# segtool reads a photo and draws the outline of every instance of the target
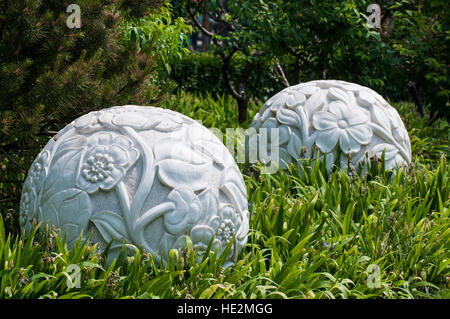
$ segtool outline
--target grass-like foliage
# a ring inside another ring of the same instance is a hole
[[[222,268],[227,251],[222,255],[212,251],[200,256],[189,243],[186,249],[173,252],[167,264],[156,266],[152,257],[136,248],[134,256],[127,256],[125,252],[114,262],[108,263],[95,245],[79,240],[70,251],[61,236],[51,229],[27,237],[6,233],[0,218],[0,298],[449,298],[450,190],[449,176],[450,170],[445,155],[439,156],[445,148],[445,136],[429,131],[427,140],[419,122],[414,122],[411,115],[405,121],[412,140],[414,162],[410,167],[401,169],[397,173],[383,171],[382,161],[374,162],[367,173],[335,171],[328,177],[324,172],[324,163],[316,165],[306,160],[290,170],[289,175],[284,174],[260,175],[254,168],[241,166],[246,182],[251,215],[248,242],[234,267]],[[176,98],[179,112],[204,120],[205,126],[228,127],[227,114],[235,106],[225,98],[218,102],[179,94]],[[400,104],[398,108],[407,112],[408,104]],[[183,99],[190,101],[183,112]],[[200,108],[194,101],[199,101],[206,107]],[[79,282],[74,280],[79,269]]]

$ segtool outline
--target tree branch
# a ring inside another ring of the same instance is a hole
[[[223,19],[220,18],[218,14],[214,15],[210,12],[208,10],[207,14],[209,17],[217,23],[221,23],[221,24],[225,25],[225,28],[230,31],[235,31],[235,27],[234,25],[229,23]]]
[[[232,96],[237,100],[243,99],[243,96],[242,96],[234,89],[232,84],[230,75],[229,70],[230,61],[232,57],[237,50],[236,48],[235,49],[234,47],[229,55],[221,54],[223,63],[222,67],[222,71],[226,85]]]
[[[191,8],[188,1],[187,7],[187,11],[191,19],[195,25],[201,32],[210,37],[214,40],[214,37],[212,36],[216,35],[205,28],[203,26],[198,20],[195,16],[195,14],[197,11],[197,10],[193,13],[191,12]]]
[[[283,69],[280,64],[278,58],[275,58],[275,71],[280,78],[281,78],[282,82],[285,87],[289,87],[290,85],[288,80],[283,70]]]

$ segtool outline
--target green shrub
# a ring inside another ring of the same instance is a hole
[[[222,62],[220,57],[209,52],[192,52],[179,61],[172,65],[170,78],[176,82],[179,89],[192,93],[209,94],[213,95],[220,94],[229,94],[225,84],[222,72]],[[247,83],[249,96],[261,99],[267,99],[279,91],[284,88],[281,82],[276,76],[273,69],[273,65],[258,61],[255,66],[251,75]],[[231,62],[231,78],[235,79],[245,64],[243,55],[235,54]]]
[[[411,81],[416,84],[418,92],[432,120],[443,117],[449,120],[450,116],[450,91],[449,62],[450,42],[449,33],[450,15],[446,1],[438,0],[423,1],[417,0],[404,0],[400,1],[384,1],[383,9],[393,22],[393,27],[387,34],[385,41],[395,52],[398,61],[393,67],[395,71],[394,76],[407,82]]]
[[[442,155],[445,155],[448,159],[450,156],[450,148],[449,144],[450,130],[450,124],[444,119],[438,119],[433,125],[429,125],[428,119],[421,117],[416,108],[412,103],[402,102],[394,103],[392,104],[398,111],[408,131],[410,137],[412,149],[412,154],[418,158],[424,163],[433,165],[438,162]]]
[[[202,94],[196,93],[194,94],[178,90],[176,94],[170,96],[161,106],[181,113],[201,122],[205,126],[208,128],[217,128],[224,130],[227,128],[234,128],[239,126],[238,122],[237,105],[236,101],[229,95],[212,94],[208,92]],[[249,104],[249,119],[244,123],[241,126],[245,128],[249,126],[254,116],[259,109],[261,102],[259,99],[252,99]]]
[[[192,31],[191,27],[185,23],[184,19],[180,18],[174,18],[173,14],[171,2],[163,2],[158,11],[150,13],[142,17],[137,18],[133,17],[129,17],[123,20],[119,27],[123,34],[126,43],[131,46],[137,45],[141,51],[149,53],[153,57],[157,59],[159,76],[157,80],[164,81],[171,70],[171,65],[181,60],[183,56],[189,52],[185,39],[189,36]]]

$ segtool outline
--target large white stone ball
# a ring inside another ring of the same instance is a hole
[[[386,169],[392,169],[399,165],[408,164],[411,160],[411,147],[409,137],[404,125],[397,111],[382,97],[374,91],[366,87],[344,81],[332,80],[319,80],[300,84],[286,88],[269,99],[255,116],[251,126],[254,130],[249,135],[257,139],[260,147],[267,147],[266,154],[270,154],[272,149],[278,148],[278,161],[275,155],[272,159],[285,171],[289,164],[298,159],[303,158],[316,157],[318,153],[321,159],[326,154],[327,169],[329,173],[336,162],[339,149],[340,165],[343,169],[349,166],[355,167],[371,158],[381,159],[384,151]],[[271,129],[275,129],[279,134],[271,134]],[[261,131],[266,131],[262,137]],[[278,135],[275,141],[272,137]]]
[[[111,253],[118,252],[123,242],[130,243],[156,256],[157,263],[167,259],[170,249],[185,247],[187,234],[200,253],[204,252],[214,235],[211,250],[218,249],[220,254],[234,238],[226,266],[235,262],[238,254],[246,243],[249,223],[246,189],[242,176],[233,158],[223,144],[211,131],[192,119],[176,112],[160,108],[137,106],[118,106],[84,115],[68,125],[50,140],[32,164],[23,188],[20,206],[20,226],[28,233],[32,230],[33,220],[55,226],[67,234],[68,245],[72,246],[82,232],[85,237],[90,233],[92,242],[98,242],[102,250],[112,240]]]

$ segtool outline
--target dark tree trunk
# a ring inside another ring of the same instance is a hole
[[[425,106],[423,101],[420,95],[415,82],[411,81],[410,80],[407,84],[408,89],[413,98],[418,111],[423,118],[425,115]]]
[[[236,86],[233,85],[230,74],[230,62],[234,54],[238,51],[246,51],[246,47],[231,47],[229,52],[220,52],[223,64],[222,65],[222,73],[227,89],[238,104],[238,119],[240,124],[247,120],[248,104],[249,99],[246,93],[246,84],[251,74],[252,69],[254,68],[255,62],[253,61],[247,63],[241,72],[236,82],[235,81]],[[214,44],[225,49],[226,46],[215,37],[215,32],[209,30],[209,25],[201,24],[196,17],[199,11],[201,0],[194,9],[194,11],[191,11],[191,4],[189,1],[187,5],[187,10],[190,17],[195,26],[201,31],[203,35],[211,38]],[[235,31],[235,26],[231,23],[225,21],[219,17],[206,12],[203,21],[209,20],[208,18],[225,25],[225,29],[231,31]],[[219,7],[222,12],[225,12],[225,9],[219,1]],[[246,52],[246,56],[250,56],[250,52]]]
[[[248,106],[248,99],[239,99],[238,102],[238,119],[239,123],[242,123],[246,121],[247,120]]]
[[[229,55],[222,55],[222,59],[223,63],[222,68],[223,76],[228,90],[232,96],[238,103],[238,119],[239,123],[244,123],[247,119],[247,115],[248,103],[249,99],[246,92],[246,84],[250,76],[252,70],[254,66],[254,62],[250,62],[246,64],[241,73],[237,81],[237,91],[233,86],[230,75],[230,62],[233,55],[238,49],[234,49]]]

